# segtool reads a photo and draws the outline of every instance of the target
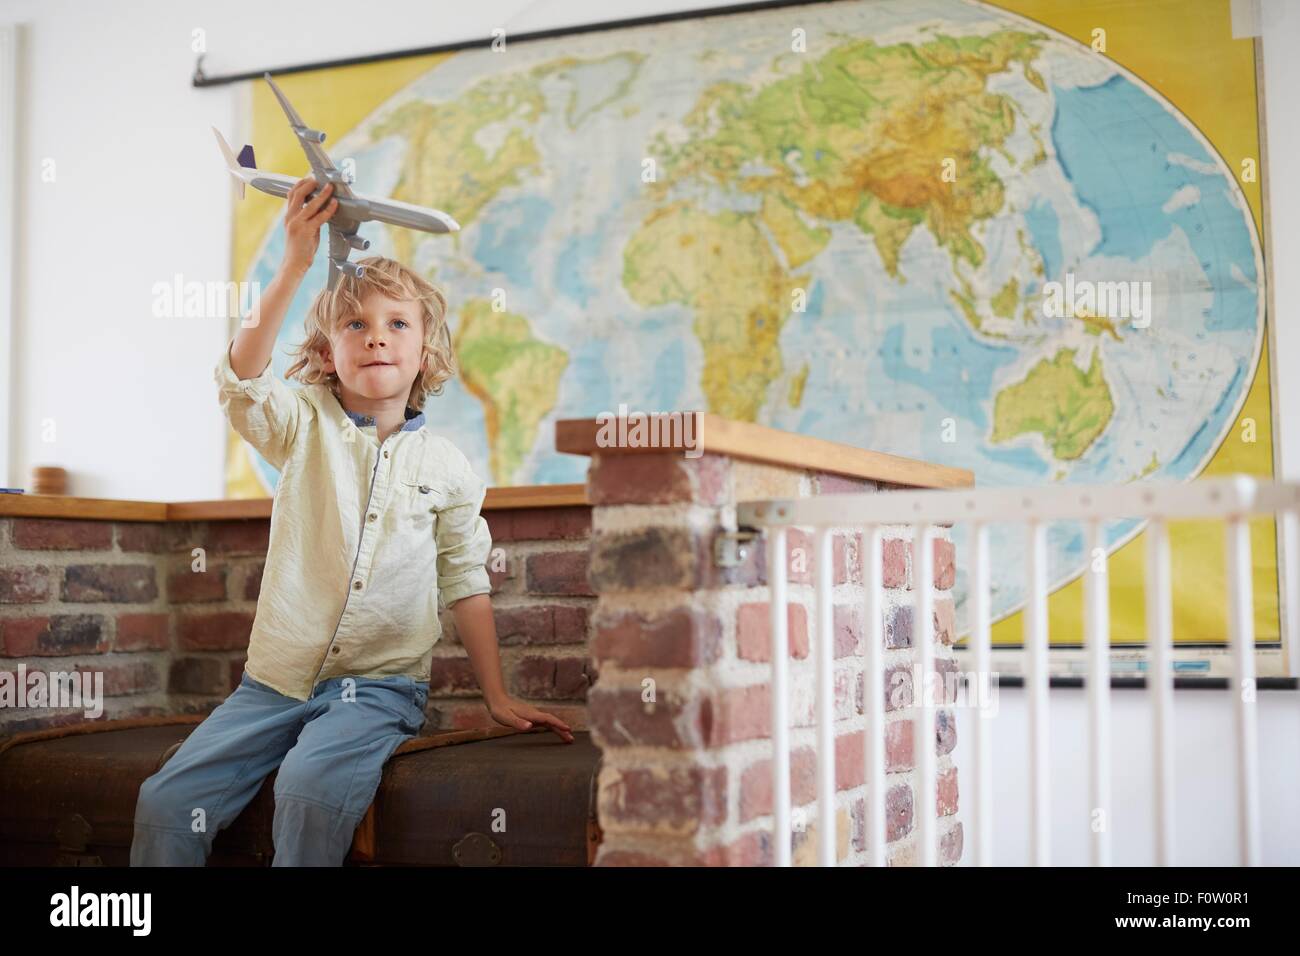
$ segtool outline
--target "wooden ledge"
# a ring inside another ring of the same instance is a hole
[[[43,517],[69,519],[135,521],[145,522],[265,519],[270,518],[273,499],[269,497],[185,502],[163,502],[86,498],[58,495],[0,494],[0,517]],[[557,484],[491,487],[487,491],[482,511],[509,509],[589,506],[584,484]]]
[[[829,473],[919,488],[956,488],[974,486],[974,474],[970,471],[882,453],[751,423],[732,420],[714,414],[682,411],[674,413],[684,418],[695,413],[697,423],[692,433],[684,434],[682,429],[673,429],[668,441],[652,446],[612,446],[600,440],[602,431],[610,431],[614,426],[603,419],[567,419],[556,421],[556,450],[579,455],[639,453],[697,449],[710,453],[804,470]]]

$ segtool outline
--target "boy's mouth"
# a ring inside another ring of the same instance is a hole
[[[381,366],[388,366],[394,363],[384,362],[370,362],[362,365],[363,368]]]

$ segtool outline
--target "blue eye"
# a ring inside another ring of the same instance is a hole
[[[409,323],[403,319],[397,319],[396,321],[400,323],[404,327],[409,327]]]

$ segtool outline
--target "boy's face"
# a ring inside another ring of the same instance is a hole
[[[343,386],[360,396],[370,399],[406,398],[420,369],[423,338],[421,309],[414,300],[398,301],[372,289],[361,302],[361,314],[342,322],[330,337],[331,347],[322,355],[325,371],[336,372]]]

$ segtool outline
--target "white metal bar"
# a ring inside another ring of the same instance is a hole
[[[1283,537],[1284,557],[1280,571],[1283,575],[1284,606],[1282,610],[1286,625],[1287,664],[1291,676],[1300,676],[1300,511],[1288,510],[1282,513],[1281,532]]]
[[[1026,687],[1030,725],[1029,729],[1030,817],[1030,865],[1047,866],[1050,862],[1050,814],[1047,646],[1048,642],[1046,529],[1041,522],[1030,520],[1028,527],[1028,602],[1025,613],[1027,666],[1026,671]]]
[[[787,567],[786,562],[786,532],[783,527],[770,529],[767,539],[767,563],[770,591],[771,671],[771,717],[773,752],[772,756],[775,866],[791,867],[791,784],[789,754],[789,679]]]
[[[1172,611],[1170,557],[1167,525],[1162,519],[1153,519],[1146,529],[1146,634],[1150,655],[1150,665],[1147,676],[1153,714],[1154,830],[1156,865],[1174,866],[1175,836],[1175,817],[1173,749],[1174,724]]]
[[[943,698],[935,686],[933,606],[933,530],[927,525],[917,525],[912,528],[914,608],[913,643],[914,674],[913,685],[914,719],[914,762],[917,769],[917,791],[915,803],[919,820],[918,831],[919,866],[934,867],[937,861],[937,836],[938,820],[935,715],[935,707]]]
[[[971,527],[971,586],[968,598],[971,616],[971,644],[973,648],[979,706],[974,724],[974,764],[976,776],[973,803],[973,829],[975,866],[986,867],[992,865],[992,822],[993,816],[991,762],[992,750],[987,716],[983,708],[989,703],[984,694],[996,693],[995,676],[991,673],[990,572],[988,549],[988,528],[981,523]]]
[[[1110,681],[1108,600],[1109,596],[1107,558],[1103,525],[1098,521],[1088,522],[1088,571],[1084,574],[1085,610],[1085,638],[1087,653],[1089,741],[1090,829],[1090,863],[1095,867],[1111,866],[1111,833],[1112,822],[1110,764]]]
[[[1249,513],[1259,508],[1260,482],[1248,476],[1238,476],[1183,482],[1136,482],[1120,485],[1080,486],[1074,485],[822,495],[796,499],[780,499],[736,505],[738,520],[744,525],[841,525],[846,522],[888,524],[921,522],[943,524],[975,519],[984,522],[1023,522],[1029,514],[1041,521],[1068,520],[1108,520],[1120,517],[1145,518],[1207,518]]]
[[[835,797],[836,793],[833,660],[834,650],[832,588],[832,536],[829,527],[819,525],[814,532],[817,624],[815,636],[816,646],[816,731],[817,747],[816,760],[818,807],[818,860],[820,866],[837,866]]]
[[[1242,866],[1258,866],[1260,853],[1258,817],[1258,782],[1255,689],[1253,598],[1249,527],[1245,518],[1233,517],[1226,524],[1226,549],[1229,596],[1229,629],[1234,675],[1229,687],[1234,706],[1238,795],[1238,831]]]
[[[878,525],[863,528],[863,551],[865,671],[864,680],[866,799],[866,831],[865,836],[868,866],[885,867],[888,861],[885,821],[885,770],[886,732],[884,703],[883,634],[882,618],[883,614],[882,533]]]
[[[0,398],[9,410],[19,407],[16,337],[17,292],[15,282],[17,274],[17,201],[15,171],[18,160],[18,117],[19,50],[30,42],[30,28],[22,24],[0,24],[0,384]],[[17,471],[12,420],[17,416],[6,414],[0,417],[0,485],[25,485]]]

